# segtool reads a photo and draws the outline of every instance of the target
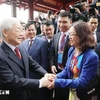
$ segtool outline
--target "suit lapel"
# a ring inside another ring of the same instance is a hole
[[[29,69],[28,65],[29,67],[28,62],[28,57],[26,56],[26,52],[23,51],[25,50],[23,50],[20,48],[19,47],[22,57],[23,61],[23,65],[26,72],[26,77],[29,77],[28,70],[29,70],[28,67]]]
[[[35,49],[38,43],[38,38],[36,37],[29,51],[29,53],[33,52]]]
[[[56,46],[57,47],[55,47],[58,52],[58,50],[59,42],[61,34],[62,33],[57,33],[58,35],[56,37],[56,44],[55,42]]]
[[[97,30],[96,33],[97,43],[99,43],[100,41],[100,34]]]
[[[20,60],[12,50],[10,47],[3,42],[2,45],[4,50],[8,55],[9,58],[17,64],[23,69],[24,69],[22,62],[21,60],[20,62]]]
[[[29,40],[27,39],[21,44],[23,44],[25,49],[26,49],[27,52],[29,48]]]

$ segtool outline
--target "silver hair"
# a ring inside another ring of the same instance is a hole
[[[0,25],[0,32],[1,34],[0,35],[3,36],[3,34],[2,34],[4,29],[11,29],[13,25],[13,24],[18,23],[20,23],[20,20],[14,17],[10,17],[12,18],[7,18],[3,20],[2,21]]]

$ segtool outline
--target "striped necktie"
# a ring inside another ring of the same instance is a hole
[[[33,42],[33,39],[30,39],[29,42],[29,49],[28,49],[29,51],[31,47]]]
[[[18,58],[21,59],[22,58],[19,50],[17,46],[15,49],[16,50],[14,50]]]
[[[63,35],[60,42],[60,50],[63,51],[64,49],[65,44],[65,40],[66,34],[63,34]]]

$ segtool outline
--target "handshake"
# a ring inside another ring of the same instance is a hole
[[[55,88],[54,87],[54,80],[57,76],[54,74],[50,74],[48,73],[44,75],[45,76],[41,78],[40,81],[41,87],[45,87],[49,89]]]

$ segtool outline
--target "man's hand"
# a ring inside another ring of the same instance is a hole
[[[75,11],[80,14],[81,14],[80,10],[79,9],[75,7]]]
[[[48,87],[51,83],[57,76],[53,74],[47,73],[46,73],[43,78],[40,79],[40,87],[47,87],[48,89]]]
[[[47,88],[49,89],[53,89],[54,87],[54,79],[48,86]]]
[[[54,66],[51,66],[51,72],[54,74],[56,74],[57,71],[56,66],[52,65]]]
[[[47,73],[43,76],[46,77],[49,81],[53,81],[53,79],[57,77],[56,75],[49,73]]]
[[[44,77],[40,79],[41,88],[42,87],[48,87],[48,85],[52,82],[46,77]]]

